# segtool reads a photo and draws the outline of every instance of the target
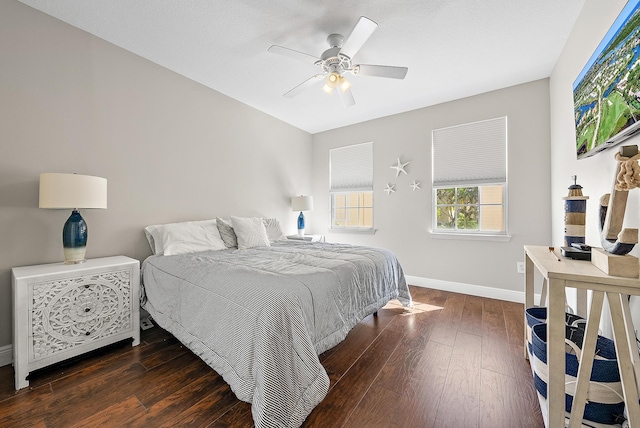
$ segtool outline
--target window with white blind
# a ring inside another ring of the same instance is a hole
[[[331,230],[355,230],[362,231],[373,230],[373,143],[369,142],[334,149],[330,149],[330,188],[331,210]]]
[[[439,129],[432,131],[433,191],[433,232],[487,235],[507,235],[507,116],[488,120]]]

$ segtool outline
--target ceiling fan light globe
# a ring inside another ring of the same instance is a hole
[[[342,76],[340,76],[339,81],[339,87],[342,92],[342,93],[346,93],[351,88],[351,84],[347,79]]]
[[[326,94],[331,95],[333,91],[333,87],[332,87],[327,84],[325,84],[322,88],[322,89]]]
[[[338,73],[334,72],[331,72],[327,77],[326,81],[326,85],[333,89],[337,87],[340,81],[340,77],[341,77]]]

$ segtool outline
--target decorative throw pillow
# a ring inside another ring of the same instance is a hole
[[[220,236],[224,243],[227,248],[237,247],[238,246],[237,242],[237,238],[233,228],[231,224],[224,220],[216,216],[216,221]]]
[[[274,218],[263,218],[263,222],[265,226],[267,233],[269,241],[273,242],[281,240],[287,240],[286,236],[282,232],[280,224],[278,220]]]
[[[237,237],[238,249],[245,249],[262,246],[270,246],[269,240],[265,226],[261,218],[254,217],[252,218],[241,218],[232,216],[231,218],[234,231]]]
[[[145,229],[145,233],[153,253],[160,255],[171,255],[202,251],[218,250],[226,248],[220,236],[215,220],[206,220],[202,221],[198,221],[174,223],[148,226]]]
[[[144,230],[145,236],[150,246],[153,255],[158,254],[159,254],[158,251],[162,252],[161,246],[158,248],[156,248],[155,241],[153,234],[153,232],[154,228],[159,227],[156,225],[152,225],[154,226],[147,226]]]

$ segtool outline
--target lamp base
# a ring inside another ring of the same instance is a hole
[[[85,256],[86,252],[86,247],[80,247],[78,248],[64,248],[65,264],[77,264],[86,262]]]
[[[305,219],[303,213],[304,212],[300,212],[299,216],[297,220],[297,225],[298,235],[302,237],[303,235],[304,237],[305,223]]]
[[[86,223],[80,214],[78,210],[73,210],[71,215],[67,220],[63,229],[63,247],[65,259],[65,264],[75,264],[85,262],[86,247],[88,232]]]

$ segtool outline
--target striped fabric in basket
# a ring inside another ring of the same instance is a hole
[[[596,356],[594,360],[587,398],[587,402],[583,417],[587,423],[591,421],[601,424],[614,424],[616,415],[622,415],[624,411],[624,399],[613,341],[599,335],[596,344]],[[565,408],[567,412],[571,411],[573,397],[575,393],[578,365],[584,337],[584,330],[574,326],[565,326],[567,349],[565,362],[566,366],[565,374]],[[542,323],[532,326],[532,344],[533,356],[531,360],[534,370],[534,384],[539,393],[546,398],[547,394],[548,369],[547,364],[547,324]]]

